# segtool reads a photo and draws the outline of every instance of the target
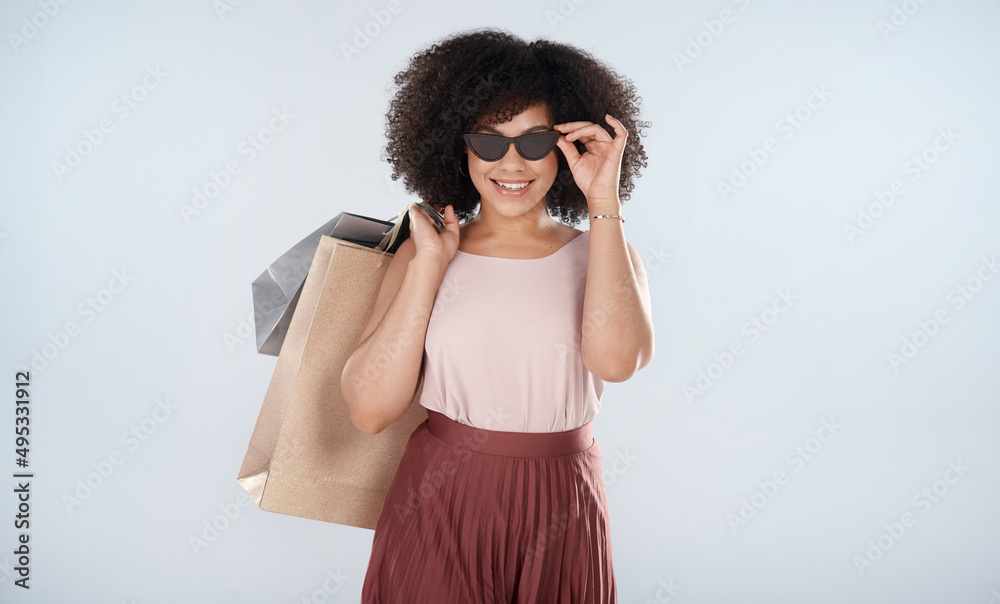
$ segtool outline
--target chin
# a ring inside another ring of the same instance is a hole
[[[499,199],[489,199],[487,202],[496,213],[505,217],[511,218],[520,216],[525,214],[540,204],[544,207],[544,199],[539,200],[521,199],[510,199],[503,198]]]

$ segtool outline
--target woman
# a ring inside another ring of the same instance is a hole
[[[411,235],[393,256],[359,345],[344,368],[341,385],[356,427],[374,435],[403,416],[417,393],[429,416],[411,435],[377,525],[363,591],[363,602],[617,602],[600,448],[590,433],[606,381],[624,381],[652,360],[653,334],[648,289],[640,257],[625,238],[621,205],[646,158],[639,139],[628,134],[648,124],[637,121],[639,100],[632,85],[588,54],[573,47],[542,40],[527,43],[502,31],[483,30],[454,36],[420,52],[394,80],[399,87],[387,116],[388,160],[411,191],[444,210],[445,228],[439,233],[423,213],[410,209]],[[572,227],[589,216],[589,232]]]

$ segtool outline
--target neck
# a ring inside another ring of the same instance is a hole
[[[543,201],[522,215],[514,216],[505,216],[497,212],[489,205],[481,202],[479,212],[471,219],[466,224],[475,231],[479,231],[480,236],[508,240],[518,240],[528,237],[540,236],[550,231],[560,223],[550,216]]]

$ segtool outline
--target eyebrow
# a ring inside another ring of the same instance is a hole
[[[502,135],[498,130],[490,126],[482,125],[475,128],[473,132],[478,132],[482,131],[499,135]],[[530,133],[536,131],[546,131],[550,129],[547,125],[537,125],[527,129],[522,132],[522,134]]]

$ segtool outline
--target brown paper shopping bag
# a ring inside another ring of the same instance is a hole
[[[356,345],[374,307],[374,302],[392,254],[382,250],[393,249],[390,239],[398,240],[394,231],[375,249],[323,235],[305,281],[237,479],[261,509],[374,530],[390,486],[412,431],[427,418],[426,410],[418,403],[423,377],[407,414],[378,434],[369,435],[356,428],[350,420],[348,407],[340,393],[340,374]],[[396,232],[406,225],[405,208],[399,215]]]

